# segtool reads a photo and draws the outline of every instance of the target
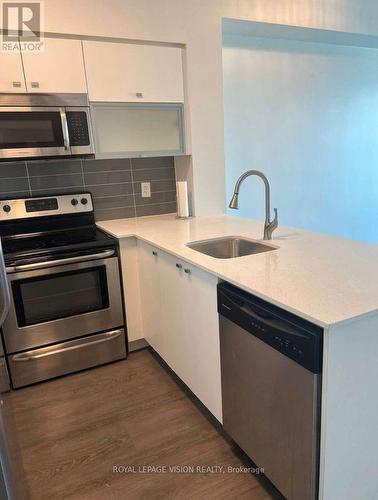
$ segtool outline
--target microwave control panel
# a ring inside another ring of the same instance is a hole
[[[67,111],[66,113],[70,142],[70,146],[86,146],[90,145],[90,140],[88,124],[88,114],[84,111]]]

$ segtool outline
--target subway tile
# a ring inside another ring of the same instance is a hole
[[[59,175],[49,176],[31,177],[30,180],[32,190],[49,189],[66,188],[75,187],[80,189],[84,189],[82,175],[80,174],[71,174],[69,175]]]
[[[140,205],[157,204],[161,203],[174,202],[176,201],[176,192],[163,192],[159,193],[152,193],[151,197],[143,197],[139,194],[135,196],[135,202],[137,206]]]
[[[137,206],[136,209],[137,217],[146,216],[165,214],[173,213],[177,212],[177,206],[175,201],[171,203],[166,203],[155,205],[151,205]]]
[[[174,157],[155,157],[153,158],[139,158],[131,159],[131,165],[133,170],[145,169],[156,168],[174,168]]]
[[[29,186],[28,179],[25,177],[18,177],[20,178],[4,179],[0,179],[0,192],[4,193],[11,192],[27,191],[29,190]]]
[[[84,172],[106,172],[114,170],[130,170],[131,166],[130,159],[84,159],[83,162],[83,168]]]
[[[126,218],[131,218],[135,217],[135,208],[133,207],[125,207],[123,208],[111,209],[101,210],[97,210],[95,213],[95,217],[97,221],[99,221]]]
[[[95,210],[102,209],[110,209],[128,207],[134,207],[134,196],[129,195],[127,196],[114,197],[100,198],[94,198],[94,204]]]
[[[85,179],[85,183],[87,186],[98,185],[112,184],[116,184],[124,182],[131,182],[132,178],[131,175],[131,171],[115,171],[113,172],[89,173],[85,173],[84,177]]]
[[[151,193],[157,192],[176,191],[176,181],[172,179],[173,180],[170,180],[150,181],[151,187]],[[136,194],[140,194],[141,192],[141,183],[139,182],[135,182],[134,185],[134,190]]]
[[[30,197],[30,192],[28,191],[19,191],[21,192],[4,193],[0,192],[0,198],[1,200],[5,200],[21,198],[25,198]]]
[[[43,161],[39,161],[27,162],[27,166],[29,174],[32,177],[47,175],[52,175],[81,174],[81,160],[45,160]]]
[[[134,181],[142,181],[165,180],[175,180],[175,172],[174,168],[167,167],[163,168],[153,169],[153,168],[145,170],[137,170],[133,171],[133,177]]]
[[[90,191],[94,199],[95,215],[97,220],[105,220],[172,213],[176,212],[176,192],[174,162],[173,158],[152,158],[97,160],[46,160],[22,162],[8,162],[0,163],[0,198],[7,199],[21,197],[26,197],[30,195],[27,174],[29,172],[33,196],[78,193],[85,191]],[[141,197],[141,181],[151,182],[151,198],[145,198]]]
[[[69,194],[79,194],[88,191],[84,188],[79,186],[74,186],[72,187],[62,187],[42,189],[33,189],[32,191],[32,195],[35,196],[58,195]]]
[[[103,197],[112,196],[133,195],[133,184],[131,183],[114,184],[94,186],[86,187],[92,194],[93,198],[99,198]]]
[[[4,178],[27,177],[26,166],[25,162],[6,162],[4,163],[0,163],[0,183],[2,178]]]

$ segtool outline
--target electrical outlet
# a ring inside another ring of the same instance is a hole
[[[151,197],[151,183],[149,182],[142,182],[141,185],[141,193],[143,198],[150,197]]]

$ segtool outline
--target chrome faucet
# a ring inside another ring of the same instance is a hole
[[[252,175],[258,176],[263,180],[265,187],[265,216],[264,233],[263,240],[271,240],[273,231],[278,227],[278,212],[277,208],[274,208],[275,216],[271,222],[270,217],[270,187],[269,182],[267,178],[262,172],[255,170],[249,170],[242,174],[236,182],[233,195],[228,208],[234,209],[238,209],[239,200],[238,200],[240,187],[243,181],[248,177]]]

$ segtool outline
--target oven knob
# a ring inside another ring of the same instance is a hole
[[[78,205],[78,200],[76,199],[72,199],[71,202],[72,205],[74,206]]]
[[[81,200],[81,204],[86,205],[88,202],[87,198],[82,198]]]
[[[8,213],[12,210],[11,209],[10,205],[7,204],[3,206],[3,211],[7,213]]]

